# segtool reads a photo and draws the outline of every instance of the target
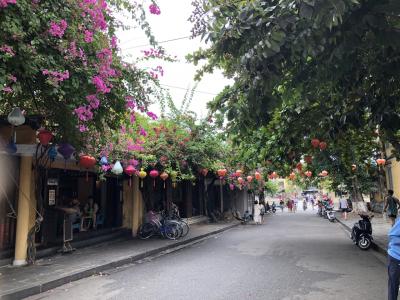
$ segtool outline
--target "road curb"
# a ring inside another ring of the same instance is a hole
[[[42,293],[68,283],[92,276],[104,271],[132,263],[143,259],[180,246],[188,246],[195,241],[210,237],[240,225],[240,223],[235,223],[223,228],[184,240],[155,249],[135,255],[119,258],[113,261],[77,272],[54,280],[40,283],[36,285],[20,289],[0,296],[0,299],[5,299],[9,300],[20,299]]]
[[[380,243],[375,242],[377,241],[372,241],[372,249],[386,256],[387,256],[387,248],[383,245]],[[351,228],[346,224],[345,223],[338,219],[336,219],[341,226],[347,231],[350,233],[351,233]]]

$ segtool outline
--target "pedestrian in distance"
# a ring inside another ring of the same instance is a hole
[[[292,212],[292,200],[289,199],[287,202],[288,212]]]
[[[261,224],[261,206],[257,200],[254,203],[254,215],[253,217],[255,224]]]
[[[264,221],[264,216],[267,210],[266,211],[266,206],[264,202],[263,201],[260,205],[261,209],[260,210],[260,215],[261,223],[265,222]],[[268,206],[268,201],[267,204]]]
[[[400,201],[395,196],[394,198],[394,194],[393,190],[388,190],[388,194],[386,198],[385,199],[385,204],[383,212],[387,212],[388,216],[391,220],[392,226],[394,226],[398,214],[398,210],[400,206]]]
[[[279,205],[280,203],[281,212],[283,212],[284,208],[284,201],[282,200],[280,200],[280,201]]]
[[[389,232],[388,255],[388,300],[397,300],[398,296],[399,289],[400,275],[400,222],[396,221],[394,225]]]
[[[341,210],[342,214],[342,218],[345,220],[347,220],[348,204],[347,200],[345,198],[341,197],[339,200],[339,209]]]

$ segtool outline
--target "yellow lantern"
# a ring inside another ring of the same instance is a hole
[[[138,172],[138,176],[142,179],[141,182],[141,187],[143,187],[143,180],[147,175],[147,174],[142,167],[141,170]]]

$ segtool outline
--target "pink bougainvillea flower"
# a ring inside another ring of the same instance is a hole
[[[80,132],[84,132],[88,131],[88,127],[84,125],[79,125],[78,127]]]
[[[111,88],[106,85],[106,84],[100,76],[97,75],[92,78],[92,83],[95,85],[98,92],[104,94],[109,93],[111,90]]]
[[[13,91],[14,90],[10,87],[4,87],[2,90],[3,92],[8,93],[12,93]]]
[[[0,51],[8,54],[11,56],[14,56],[15,54],[15,52],[14,52],[12,47],[8,45],[4,45],[0,47]]]
[[[112,48],[115,48],[113,49],[117,48],[117,45],[118,41],[116,36],[112,36],[110,43]]]
[[[126,109],[134,110],[136,106],[134,99],[132,96],[127,96],[125,97],[126,103],[125,105]]]
[[[88,101],[91,108],[95,109],[99,108],[100,104],[100,101],[95,94],[91,95],[86,96],[87,101]]]
[[[157,5],[153,4],[152,3],[149,7],[149,10],[151,14],[160,15],[161,12],[159,7]]]
[[[158,119],[157,115],[152,112],[147,112],[147,115],[153,120],[157,120]]]
[[[146,137],[147,135],[147,133],[144,128],[140,127],[139,132],[140,135]]]
[[[93,42],[93,33],[91,31],[87,30],[85,30],[84,35],[84,40],[86,43],[90,43]]]
[[[9,80],[11,80],[12,82],[16,82],[17,80],[17,79],[14,75],[10,75],[8,76]]]
[[[0,8],[5,8],[10,4],[16,4],[16,0],[0,0]]]
[[[130,122],[131,124],[135,123],[136,119],[135,113],[133,112],[131,112],[130,117]]]
[[[64,33],[68,26],[67,22],[63,19],[58,23],[51,20],[49,32],[50,35],[55,37],[62,38],[64,34]]]

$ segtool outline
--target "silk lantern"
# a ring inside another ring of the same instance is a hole
[[[68,143],[64,143],[60,144],[57,150],[63,157],[64,159],[64,169],[66,169],[66,165],[67,161],[71,156],[74,153],[75,149],[73,146]]]
[[[319,148],[317,147],[321,144],[320,143],[319,139],[314,138],[314,139],[311,140],[311,143],[314,148]]]
[[[239,168],[237,171],[236,169],[235,175],[236,177],[240,177],[242,174],[242,172]]]
[[[322,177],[324,177],[328,176],[328,171],[324,170],[321,172]]]
[[[133,165],[129,165],[124,169],[125,175],[126,173],[129,177],[129,185],[131,188],[131,179],[134,174],[135,174],[136,170],[134,166]]]
[[[260,173],[257,171],[255,173],[255,179],[258,181],[260,181],[262,177]]]
[[[86,181],[88,181],[88,169],[93,168],[96,163],[96,159],[93,157],[89,155],[82,155],[81,157],[80,155],[79,163],[82,167],[86,168]]]
[[[47,146],[52,139],[53,138],[53,134],[49,131],[45,129],[40,129],[37,135],[38,140],[39,139],[40,144],[44,145],[42,146]]]
[[[289,176],[290,181],[291,180],[294,180],[296,176],[294,172],[291,172]]]
[[[312,172],[311,171],[307,171],[304,173],[307,177],[311,177],[312,176]]]
[[[164,188],[165,190],[166,186],[165,182],[169,176],[168,173],[165,172],[165,171],[161,173],[160,177],[164,182],[163,186],[164,184]]]
[[[327,147],[327,143],[325,142],[320,142],[319,147],[321,151],[322,149],[322,151],[326,149]]]
[[[385,165],[386,161],[385,159],[381,158],[379,159],[376,160],[376,161],[378,165],[378,166],[382,166]]]
[[[304,158],[304,160],[307,164],[311,164],[312,163],[313,157],[309,155],[306,155]]]
[[[248,178],[246,178],[249,183],[251,183],[253,179],[254,178],[250,175],[248,176],[246,177]]]
[[[123,168],[120,162],[121,161],[116,161],[114,165],[111,170],[112,173],[118,176],[122,174],[123,172]]]
[[[153,169],[154,170],[151,170],[149,174],[151,178],[152,177],[153,179],[153,186],[155,189],[155,179],[159,176],[159,172],[157,170]]]
[[[143,183],[144,179],[147,175],[147,174],[142,167],[141,169],[138,174],[138,175],[141,180],[141,186],[143,189]]]

